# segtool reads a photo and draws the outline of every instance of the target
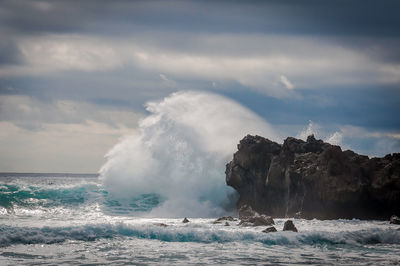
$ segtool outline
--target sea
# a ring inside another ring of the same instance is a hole
[[[224,265],[395,265],[400,265],[400,226],[391,224],[387,221],[341,220],[308,220],[291,218],[299,232],[282,231],[283,225],[288,218],[275,220],[277,232],[271,233],[262,233],[266,226],[244,227],[238,225],[239,221],[229,222],[229,227],[224,223],[214,224],[215,217],[188,217],[189,223],[182,223],[183,217],[166,218],[145,216],[155,207],[162,204],[162,199],[155,194],[145,194],[133,197],[127,202],[120,202],[107,191],[98,175],[82,174],[28,174],[4,173],[0,176],[0,265],[153,265],[157,264],[166,265]]]

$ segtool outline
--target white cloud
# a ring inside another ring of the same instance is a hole
[[[136,132],[137,122],[141,118],[141,114],[128,111],[109,109],[104,107],[83,102],[77,102],[66,100],[61,100],[45,103],[26,96],[16,95],[2,96],[0,98],[0,157],[0,171],[67,172],[73,171],[78,172],[97,172],[104,161],[103,156],[122,136]]]
[[[159,75],[165,85],[169,87],[176,87],[176,82],[167,78],[167,76],[163,74],[161,74]]]
[[[134,129],[126,130],[111,127],[105,124],[89,121],[83,124],[43,124],[40,130],[32,131],[17,126],[10,122],[0,121],[0,148],[2,152],[0,154],[0,171],[44,172],[97,172],[104,161],[104,155],[118,140],[122,134],[134,133]]]
[[[67,71],[81,71],[85,72],[106,71],[121,69],[134,69],[158,75],[169,86],[175,86],[173,80],[201,80],[221,84],[234,81],[257,91],[276,97],[293,95],[294,84],[286,77],[296,81],[296,88],[309,88],[318,89],[322,87],[341,85],[353,85],[400,82],[400,68],[398,64],[377,60],[358,50],[341,46],[327,40],[313,40],[300,37],[265,35],[197,35],[189,36],[176,34],[167,38],[188,42],[189,37],[195,38],[190,43],[172,46],[156,39],[160,37],[137,36],[133,39],[125,38],[104,38],[80,35],[52,35],[37,37],[27,37],[17,41],[27,63],[22,66],[9,66],[0,68],[0,76],[33,75],[49,75],[54,72]],[[284,91],[282,84],[288,89]]]
[[[127,110],[108,108],[102,106],[96,105],[81,101],[63,100],[57,100],[53,102],[43,102],[28,96],[22,95],[2,95],[0,98],[0,120],[6,120],[24,126],[35,125],[37,126],[43,123],[85,123],[86,120],[90,120],[116,127],[136,127],[137,121],[141,118],[142,114]]]
[[[281,83],[288,89],[291,90],[295,88],[295,87],[287,77],[283,75],[281,75],[280,78]]]

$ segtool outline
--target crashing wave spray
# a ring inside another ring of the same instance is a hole
[[[164,199],[162,203],[152,209],[148,216],[169,217],[179,217],[183,216],[200,217],[207,217],[220,215],[225,212],[222,206],[226,202],[228,193],[233,192],[225,183],[225,165],[236,149],[236,144],[247,134],[259,134],[274,140],[279,139],[267,122],[249,110],[237,103],[220,95],[193,91],[174,93],[159,102],[151,102],[146,104],[146,109],[150,114],[139,123],[139,133],[122,139],[119,143],[106,154],[107,161],[100,170],[101,177],[106,188],[109,192],[117,197],[137,197],[144,194],[158,194]]]

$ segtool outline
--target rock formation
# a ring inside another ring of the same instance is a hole
[[[298,232],[298,231],[294,224],[292,220],[287,220],[284,224],[283,231],[289,231]]]
[[[240,143],[232,161],[226,165],[226,181],[228,185],[233,187],[240,195],[237,205],[240,217],[242,207],[246,205],[256,212],[274,217],[293,217],[327,219],[349,218],[370,219],[387,219],[393,214],[400,215],[400,154],[396,153],[380,158],[369,158],[349,150],[343,152],[340,147],[326,143],[321,140],[316,140],[313,135],[304,141],[290,137],[286,139],[282,145],[259,136],[247,135]]]
[[[245,226],[264,226],[273,225],[275,224],[272,218],[272,217],[262,214],[261,215],[257,212],[253,210],[250,206],[246,205],[243,205],[238,209],[240,221],[238,225]]]
[[[224,222],[222,221],[226,221],[227,224],[227,221],[236,221],[236,219],[230,216],[224,216],[222,217],[221,217],[217,219],[214,222],[213,220],[213,224],[218,224]]]
[[[277,229],[273,226],[271,227],[269,227],[262,231],[262,232],[266,233],[277,232]]]
[[[400,224],[400,218],[398,216],[394,215],[392,215],[390,219],[390,223],[393,224]]]

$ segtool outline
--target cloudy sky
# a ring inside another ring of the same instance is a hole
[[[253,110],[285,135],[301,136],[309,126],[323,139],[333,139],[343,146],[371,156],[378,156],[400,150],[400,1],[337,0],[321,1],[118,1],[71,1],[1,0],[0,5],[0,171],[37,172],[97,172],[104,161],[103,155],[122,137],[137,131],[137,122],[147,114],[144,105],[147,101],[161,99],[176,91],[185,90],[209,91],[228,97]]]

